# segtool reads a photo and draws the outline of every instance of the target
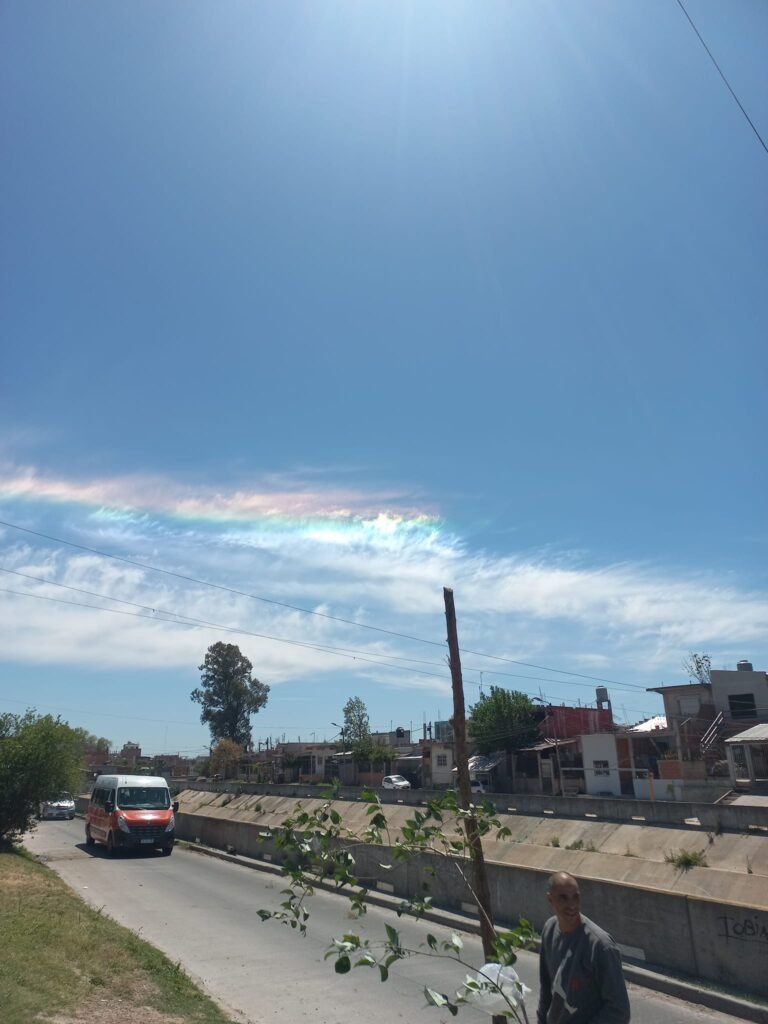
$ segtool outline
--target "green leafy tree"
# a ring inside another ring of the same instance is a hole
[[[239,646],[217,642],[207,649],[204,662],[199,668],[201,675],[201,686],[192,691],[191,700],[202,705],[201,722],[208,725],[213,743],[226,739],[238,744],[242,749],[248,749],[251,742],[250,716],[258,712],[267,702],[270,688],[251,675],[252,663],[240,651]]]
[[[391,747],[384,743],[377,742],[371,744],[370,754],[371,770],[381,769],[388,770],[396,756],[396,752]]]
[[[381,858],[394,864],[417,856],[422,866],[423,887],[417,896],[401,901],[397,914],[421,918],[433,906],[426,879],[436,871],[428,865],[430,858],[440,858],[461,876],[468,895],[484,913],[476,892],[471,834],[475,828],[478,837],[487,835],[499,840],[509,837],[511,831],[498,820],[491,804],[462,810],[453,792],[414,811],[413,816],[395,834],[391,834],[383,805],[375,792],[366,789],[361,796],[367,803],[368,826],[356,832],[346,827],[332,798],[310,810],[297,802],[294,814],[261,838],[272,841],[287,855],[283,874],[288,878],[280,910],[258,910],[260,919],[277,921],[305,935],[310,914],[309,904],[319,882],[332,880],[338,890],[348,896],[352,920],[367,913],[367,880],[357,876],[356,849],[367,844],[382,848]],[[476,970],[455,992],[445,993],[425,984],[424,995],[428,1004],[456,1015],[461,1005],[492,997],[503,1005],[493,1013],[526,1024],[527,1020],[521,985],[503,983],[501,989],[492,975],[481,974],[478,966],[469,962],[460,937],[454,933],[443,939],[429,933],[423,946],[410,946],[394,926],[386,924],[380,938],[362,937],[352,929],[330,940],[325,958],[333,960],[335,972],[343,976],[356,967],[376,970],[381,981],[386,982],[394,965],[418,957],[452,959],[463,969]],[[532,946],[533,934],[530,924],[523,919],[516,930],[494,929],[493,955],[497,964],[508,968],[516,962],[518,949]]]
[[[81,739],[84,753],[92,752],[100,754],[108,754],[111,748],[111,741],[106,738],[97,736],[89,733],[84,728],[77,728],[73,730]]]
[[[66,723],[49,715],[40,717],[34,710],[28,710],[24,715],[0,714],[0,845],[16,841],[32,827],[33,819],[40,802],[63,790],[78,792],[81,780],[82,737],[79,730],[73,729]]]
[[[355,761],[370,761],[373,744],[371,737],[371,726],[365,701],[357,697],[350,697],[344,705],[344,732],[342,740],[348,750],[352,751],[352,755]]]
[[[228,739],[222,739],[213,750],[210,759],[211,772],[221,774],[224,779],[236,776],[243,753],[240,745]]]
[[[499,750],[513,751],[535,741],[539,735],[537,725],[537,711],[529,697],[523,693],[491,686],[489,694],[482,694],[478,702],[471,707],[468,720],[468,730],[481,754],[490,754]]]

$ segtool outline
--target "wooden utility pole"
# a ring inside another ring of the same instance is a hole
[[[466,720],[462,677],[453,590],[444,587],[444,598],[447,628],[447,636],[454,705],[453,724],[460,802],[462,808],[470,808],[471,796],[466,737]],[[474,895],[478,906],[482,942],[486,962],[496,962],[498,958],[494,948],[495,934],[490,895],[481,840],[476,819],[473,813],[464,820],[473,868],[473,881]],[[505,1017],[495,1014],[492,1018],[493,1024],[504,1024]]]

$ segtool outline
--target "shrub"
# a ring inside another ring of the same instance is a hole
[[[707,862],[702,852],[696,851],[689,851],[684,849],[676,853],[671,851],[665,855],[665,862],[673,864],[677,868],[682,871],[687,871],[694,867],[708,867]]]

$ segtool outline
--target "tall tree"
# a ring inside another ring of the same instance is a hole
[[[250,717],[261,709],[267,702],[270,688],[251,675],[253,663],[240,652],[239,646],[217,642],[208,648],[204,662],[199,668],[201,675],[201,686],[192,691],[191,700],[202,705],[201,722],[208,725],[213,743],[226,739],[238,744],[243,750],[247,750],[251,742]]]
[[[81,736],[64,722],[49,715],[41,717],[31,710],[22,715],[0,714],[0,845],[17,840],[30,828],[40,802],[53,796],[63,790],[78,792],[82,781],[80,762],[83,748]]]
[[[360,697],[350,697],[343,708],[344,728],[344,742],[352,749],[368,749],[371,744],[371,737],[368,712],[365,704]]]
[[[481,694],[478,703],[471,707],[468,722],[468,731],[482,754],[488,754],[501,750],[515,750],[539,738],[536,709],[528,696],[520,692],[491,686],[489,694]]]

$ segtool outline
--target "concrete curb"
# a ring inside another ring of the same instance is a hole
[[[633,984],[694,1004],[759,1024],[768,1024],[768,1006],[762,1006],[718,991],[631,963],[624,962],[623,966],[625,978]],[[185,840],[177,840],[177,844],[193,851],[222,860],[275,875],[282,875],[282,868],[278,865],[227,852]],[[422,919],[475,934],[479,934],[479,923],[469,916],[456,914],[450,911],[435,909],[424,914]],[[366,898],[368,903],[388,909],[396,909],[402,902],[400,898],[370,890]],[[333,893],[339,891],[332,883],[314,882],[314,888]]]

